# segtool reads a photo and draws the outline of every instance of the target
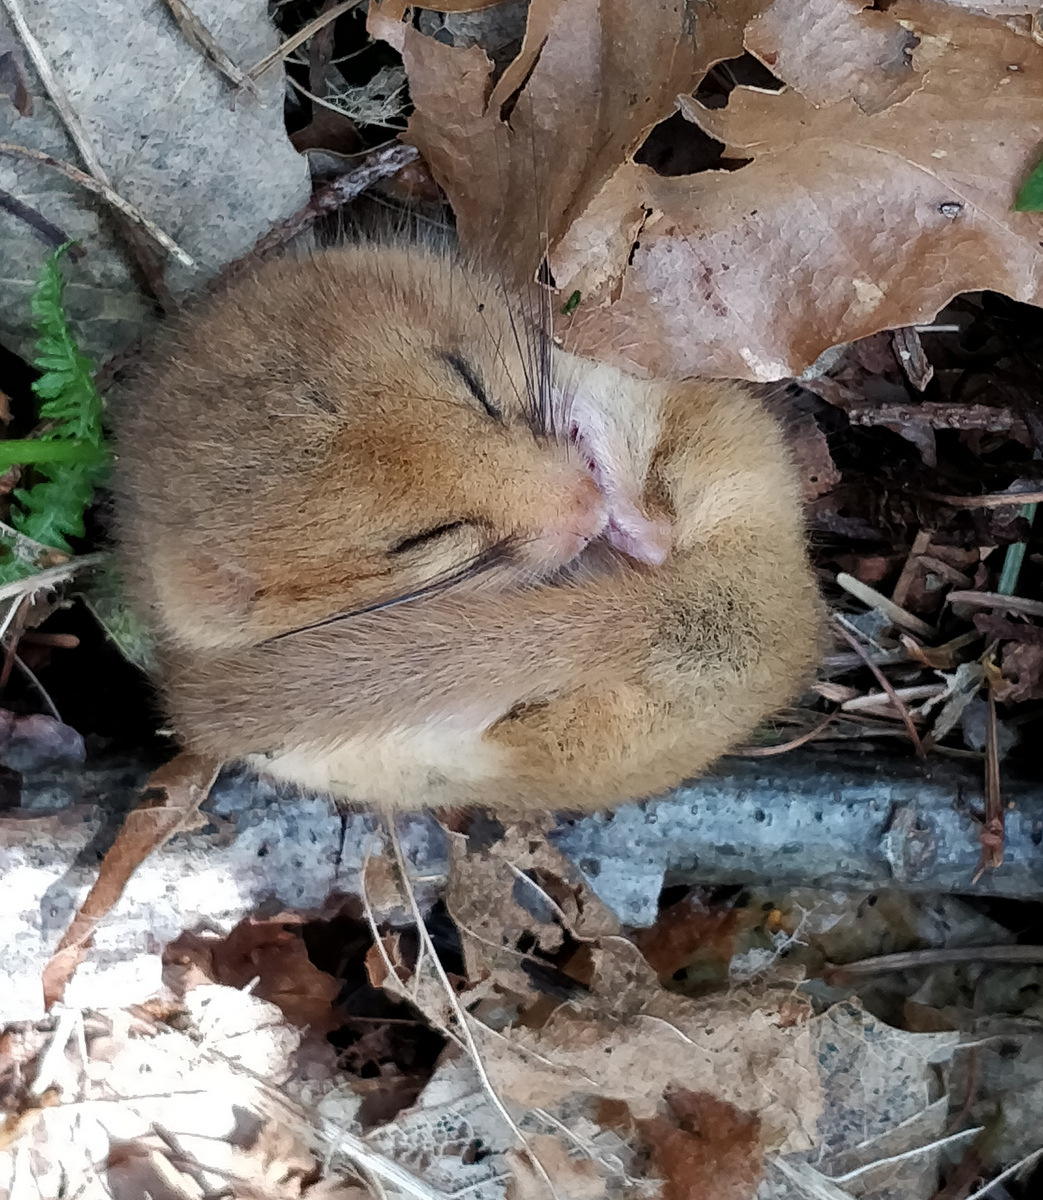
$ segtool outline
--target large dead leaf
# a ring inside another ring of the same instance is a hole
[[[533,0],[523,50],[494,86],[494,66],[482,48],[451,48],[412,29],[371,20],[370,28],[401,46],[415,109],[406,139],[418,146],[452,201],[463,239],[470,245],[489,247],[528,277],[540,259],[542,226],[553,243],[588,205],[618,165],[640,146],[648,131],[674,108],[676,94],[691,86],[694,50],[686,7],[669,0],[645,0],[638,20],[629,0]]]
[[[927,321],[956,293],[987,288],[1040,303],[1039,215],[1010,213],[1011,203],[1043,140],[1043,48],[1033,40],[1024,5],[989,4],[990,15],[961,4],[906,0],[881,8],[853,0],[778,0],[698,10],[693,32],[670,3],[649,4],[636,20],[632,6],[612,1],[533,4],[526,45],[494,90],[492,66],[480,49],[454,50],[401,26],[398,30],[416,109],[408,136],[424,153],[454,206],[465,243],[489,248],[528,275],[540,253],[539,223],[549,234],[553,275],[563,297],[581,292],[579,308],[561,321],[560,333],[578,350],[641,372],[678,376],[705,374],[770,380],[801,373],[828,347],[892,327]],[[676,94],[685,117],[723,145],[732,168],[664,178],[631,159],[652,122],[669,114]],[[787,85],[780,93],[735,86],[723,108],[704,107],[694,96],[706,68],[747,48]]]
[[[580,308],[570,334],[589,352],[607,353],[642,369],[681,374],[704,373],[771,379],[801,372],[827,347],[897,325],[929,320],[955,293],[988,287],[1028,301],[1040,300],[1039,217],[1009,213],[1015,189],[1036,156],[1043,131],[1043,49],[998,21],[934,4],[905,0],[882,13],[859,14],[856,20],[884,18],[914,31],[920,42],[911,53],[917,88],[901,102],[867,115],[852,98],[816,106],[793,88],[776,94],[736,88],[726,108],[710,111],[691,99],[681,101],[685,115],[725,143],[728,157],[753,159],[742,169],[666,180],[635,164],[622,167],[600,198],[594,224],[604,230],[606,209],[614,205],[616,230],[631,225],[635,209],[649,215],[626,259],[598,264],[600,277],[622,280],[618,301],[605,285]],[[585,256],[571,249],[590,245],[583,218],[555,256],[555,276],[566,289],[578,287]],[[860,92],[859,79],[883,85],[889,71],[868,64],[851,79],[853,93]],[[758,28],[757,50],[770,61],[766,28]],[[802,86],[809,86],[803,55],[794,71]]]
[[[956,293],[988,287],[1029,302],[1040,302],[1039,218],[1009,211],[1015,190],[1036,156],[1043,131],[1043,48],[996,20],[940,5],[903,0],[883,13],[860,13],[851,20],[886,20],[920,39],[910,57],[916,88],[900,102],[867,114],[852,97],[816,105],[794,88],[775,94],[737,87],[725,109],[708,110],[689,97],[682,100],[684,114],[726,145],[727,156],[752,160],[738,171],[662,179],[641,165],[625,164],[570,233],[554,256],[555,277],[564,288],[585,291],[569,334],[583,349],[658,373],[735,375],[767,380],[802,372],[829,346],[892,326],[929,320]],[[825,84],[813,89],[806,43],[796,55],[789,27],[776,29],[779,72],[792,61],[795,78],[822,100],[829,94]],[[879,99],[890,71],[868,62],[847,77],[852,95]],[[757,52],[771,62],[766,18],[754,23]],[[638,212],[648,216],[636,237],[625,238]],[[591,259],[595,239],[617,252]],[[898,72],[896,87],[906,92],[911,82]]]
[[[77,911],[42,973],[46,1003],[49,1007],[61,1000],[70,978],[83,959],[99,924],[111,911],[120,898],[131,876],[144,859],[176,835],[206,823],[197,811],[210,792],[221,764],[217,761],[182,753],[153,773],[144,789],[140,803],[131,811],[101,863],[97,879]]]

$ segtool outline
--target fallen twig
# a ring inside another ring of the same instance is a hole
[[[975,881],[987,870],[993,870],[1002,865],[1004,854],[1004,811],[1001,788],[997,731],[996,703],[991,682],[988,687],[988,717],[986,723],[986,763],[984,787],[985,797],[984,821],[979,835],[982,851]]]
[[[904,611],[904,606],[911,586],[919,568],[921,556],[925,554],[930,546],[934,531],[921,529],[917,534],[892,593],[891,599],[894,604]]]
[[[955,508],[989,508],[1014,507],[1029,503],[1043,503],[1043,490],[1032,490],[1022,492],[988,493],[977,496],[957,496],[926,491],[919,493],[928,498]]]
[[[838,585],[865,604],[881,613],[894,625],[928,639],[935,637],[937,632],[931,625],[912,614],[870,586],[861,582],[845,572],[839,572],[836,577]]]
[[[925,751],[923,745],[907,707],[897,695],[892,685],[865,651],[861,644],[844,626],[840,621],[834,620],[836,628],[858,654],[888,695],[895,708],[900,714],[918,756],[925,757]]]
[[[291,240],[324,216],[337,210],[365,191],[374,183],[393,174],[418,157],[418,151],[412,146],[394,142],[367,152],[357,166],[317,190],[307,204],[296,213],[278,223],[258,240],[249,252],[225,266],[209,285],[210,291],[219,291],[252,267],[275,255]]]
[[[276,63],[286,57],[325,26],[348,11],[358,6],[361,0],[343,0],[343,2],[320,14],[272,51],[261,59],[248,70],[247,75],[255,81]]]
[[[183,265],[190,268],[195,266],[195,260],[168,235],[140,210],[120,196],[111,186],[67,163],[43,152],[15,143],[0,141],[0,152],[24,158],[52,168],[76,184],[101,197],[121,214],[145,230],[164,249],[175,257]]]
[[[946,599],[950,605],[960,604],[972,607],[1005,609],[1043,618],[1043,601],[1035,600],[1025,597],[971,590],[950,591]]]
[[[761,747],[740,747],[729,751],[729,756],[745,758],[761,758],[772,757],[789,752],[814,740],[835,720],[835,714],[829,714],[812,728],[784,743]]]
[[[111,182],[96,154],[94,148],[38,40],[29,27],[21,8],[21,0],[1,0],[42,83],[64,124],[72,140],[95,181],[111,190]]]
[[[828,982],[846,983],[846,977],[865,976],[889,972],[924,968],[953,963],[1043,964],[1043,945],[990,945],[975,947],[944,947],[901,952],[858,960],[848,964],[827,963],[821,973]]]
[[[260,94],[253,80],[236,65],[197,16],[183,0],[164,0],[187,41],[223,75],[233,87],[246,91],[256,99],[260,99]]]
[[[22,221],[43,241],[53,249],[70,242],[69,236],[35,209],[13,196],[4,189],[0,189],[0,207]],[[83,248],[72,244],[69,248],[69,257],[75,261],[83,256],[84,252]]]

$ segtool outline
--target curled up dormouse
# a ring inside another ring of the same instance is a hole
[[[531,308],[492,276],[448,253],[408,243],[368,243],[272,263],[176,320],[161,340],[118,421],[119,538],[130,595],[158,631],[166,709],[185,748],[231,760],[349,802],[392,808],[476,804],[503,815],[545,808],[594,809],[661,792],[704,769],[798,691],[816,653],[818,601],[806,557],[798,482],[776,423],[745,388],[731,383],[645,381],[559,349],[526,319]]]

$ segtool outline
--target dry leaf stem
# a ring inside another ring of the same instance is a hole
[[[840,621],[834,618],[835,627],[863,660],[864,664],[868,667],[889,697],[894,707],[901,717],[919,758],[925,757],[925,750],[907,706],[896,693],[894,687],[875,663],[858,640],[844,626]]]
[[[164,0],[186,40],[226,78],[233,87],[246,91],[256,99],[260,100],[260,94],[253,80],[237,66],[216,40],[205,25],[183,0]]]
[[[246,73],[252,80],[256,80],[275,64],[283,59],[327,25],[348,11],[357,7],[361,0],[346,0],[316,17],[296,33],[258,61]]]
[[[164,249],[175,257],[183,265],[190,268],[196,265],[194,259],[139,209],[123,198],[111,186],[67,163],[43,152],[15,143],[0,141],[0,153],[6,153],[31,160],[55,170],[73,182],[103,199],[125,217],[142,228]]]
[[[953,963],[1043,964],[1043,945],[991,945],[972,947],[945,947],[910,951],[872,957],[845,964],[827,964],[822,975],[827,978],[853,976],[865,976],[895,971],[918,969]]]

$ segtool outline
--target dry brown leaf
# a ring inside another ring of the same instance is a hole
[[[48,1007],[59,1001],[69,980],[86,953],[96,928],[117,902],[131,876],[144,859],[178,833],[200,827],[207,822],[198,813],[199,806],[207,797],[221,765],[219,761],[182,753],[153,773],[143,790],[141,802],[128,815],[113,844],[100,864],[98,876],[42,973],[45,1000]]]
[[[696,898],[691,896],[661,910],[654,925],[636,932],[631,936],[648,963],[660,978],[667,979],[680,969],[687,967],[697,957],[711,957],[726,968],[735,951],[735,941],[742,910],[722,907],[709,908]]]
[[[709,1095],[678,1088],[667,1097],[667,1113],[639,1123],[639,1129],[652,1150],[651,1159],[655,1171],[664,1181],[663,1200],[749,1200],[755,1193],[763,1173],[763,1149],[760,1143],[758,1120]]]
[[[754,997],[741,993],[699,1002],[664,991],[632,943],[612,937],[595,952],[598,970],[590,1001],[559,1006],[539,1030],[516,1027],[496,1038],[477,1032],[487,1071],[499,1094],[527,1107],[550,1107],[574,1091],[626,1103],[637,1120],[653,1118],[666,1090],[679,1085],[712,1095],[759,1119],[765,1146],[793,1150],[812,1146],[822,1095],[806,1013],[792,1010],[790,998],[777,995]]]
[[[826,105],[853,99],[864,112],[876,112],[907,97],[919,84],[910,59],[916,36],[882,11],[875,11],[862,0],[775,0],[746,27],[745,47],[813,105]]]
[[[995,690],[995,699],[1002,703],[1013,703],[1031,700],[1043,699],[1043,644],[1025,641],[1007,643],[1003,648],[1001,662],[1003,681]]]
[[[185,984],[182,992],[205,981],[235,988],[246,988],[256,979],[253,994],[278,1006],[288,1022],[313,1034],[324,1034],[337,1027],[341,1020],[332,1007],[341,987],[341,983],[312,963],[299,928],[302,919],[290,914],[280,914],[266,920],[247,918],[239,923],[226,938],[213,938],[186,932],[168,946],[164,956],[166,963],[176,965]]]
[[[568,338],[578,349],[645,372],[675,375],[708,374],[771,380],[803,372],[826,348],[890,327],[926,322],[958,292],[990,288],[1029,302],[1041,302],[1039,215],[1009,212],[1016,189],[1036,160],[1043,133],[1043,50],[1028,35],[988,16],[918,0],[899,0],[884,12],[865,9],[849,20],[916,34],[911,64],[916,86],[905,99],[874,113],[863,112],[852,98],[816,106],[793,87],[777,94],[736,87],[726,107],[713,110],[682,96],[684,115],[725,144],[727,156],[753,160],[738,170],[664,179],[638,164],[624,163],[552,254],[553,275],[565,295],[579,288],[584,299],[568,322]],[[756,48],[785,77],[781,27],[772,46],[762,24]],[[877,96],[890,71],[865,62],[860,94]],[[808,45],[801,54],[829,53],[829,45]],[[632,233],[637,213],[647,215],[637,235]]]
[[[536,0],[529,12],[529,28],[518,60],[510,65],[493,90],[493,65],[481,48],[453,48],[385,18],[369,23],[370,31],[401,47],[415,110],[405,139],[418,147],[452,202],[464,242],[491,250],[529,279],[541,257],[541,226],[553,242],[591,202],[619,164],[639,147],[650,129],[674,109],[676,95],[692,85],[694,48],[685,7],[670,0],[645,0],[638,22],[630,0]]]

